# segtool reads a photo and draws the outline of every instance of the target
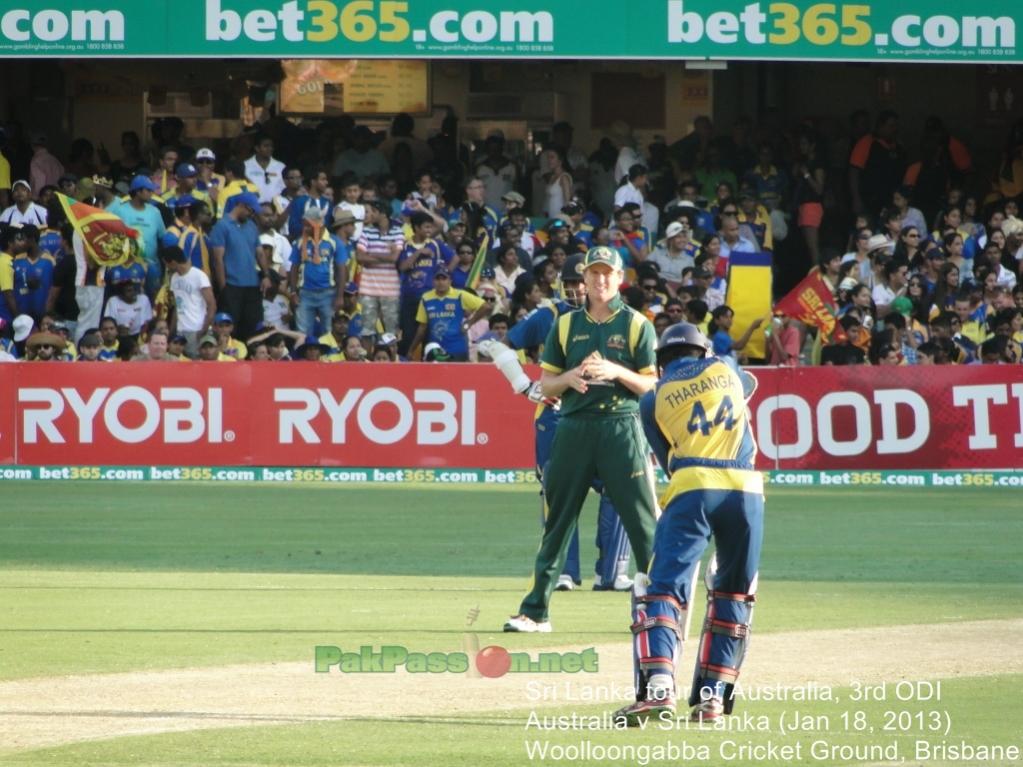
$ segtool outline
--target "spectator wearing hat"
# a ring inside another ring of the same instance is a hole
[[[259,199],[252,191],[238,194],[232,210],[214,226],[209,238],[213,265],[213,280],[218,292],[218,307],[234,319],[240,337],[247,338],[254,334],[255,325],[262,321],[262,294],[270,285],[269,273],[270,265],[265,253],[259,245],[259,230],[252,217],[260,211]]]
[[[91,182],[93,191],[93,195],[85,200],[86,204],[105,210],[111,206],[117,199],[113,192],[114,182],[108,175],[94,174],[91,178]]]
[[[191,259],[177,245],[164,248],[163,256],[170,278],[169,286],[174,298],[174,306],[170,325],[176,333],[184,336],[186,340],[186,353],[193,358],[198,354],[198,340],[208,332],[213,322],[216,311],[216,304],[209,278],[206,273],[194,265]]]
[[[164,221],[159,209],[151,200],[158,187],[147,177],[138,174],[132,181],[129,187],[129,200],[116,203],[108,210],[123,220],[125,224],[139,232],[142,239],[142,251],[141,255],[146,267],[146,279],[145,288],[147,295],[154,296],[161,286],[162,272],[158,254],[160,243],[166,231]]]
[[[341,311],[347,315],[349,319],[349,333],[355,335],[362,335],[363,319],[363,313],[361,304],[358,299],[359,293],[359,287],[357,283],[350,281],[343,290]],[[382,332],[382,326],[378,326],[378,331]]]
[[[440,267],[449,270],[458,258],[448,245],[434,236],[434,218],[423,211],[415,211],[410,218],[412,236],[406,243],[398,260],[397,267],[401,278],[400,327],[401,332],[398,350],[399,355],[406,356],[417,328],[416,318],[423,295],[433,287],[433,276]]]
[[[61,361],[75,361],[78,355],[78,351],[75,344],[71,340],[71,330],[67,322],[52,313],[48,313],[43,315],[43,319],[40,323],[40,329],[56,333],[64,340],[65,344],[64,348],[60,354]]]
[[[254,145],[254,154],[245,161],[244,174],[247,179],[256,185],[259,203],[272,203],[274,198],[282,193],[285,187],[284,173],[285,167],[284,163],[273,157],[274,141],[270,136],[263,134],[256,137]]]
[[[514,190],[519,180],[518,169],[514,162],[504,155],[505,139],[502,131],[494,129],[487,134],[484,144],[484,157],[475,165],[474,174],[484,184],[484,203],[495,210],[501,209],[505,196]]]
[[[25,344],[27,361],[52,362],[62,361],[62,353],[66,347],[66,342],[60,335],[47,331],[40,331],[29,336]]]
[[[179,163],[175,169],[175,185],[164,193],[153,198],[171,209],[177,208],[175,201],[179,198],[188,196],[199,202],[211,205],[209,195],[205,192],[197,189],[198,171],[197,167],[191,163]]]
[[[517,191],[511,190],[504,193],[501,198],[499,207],[504,210],[504,214],[500,219],[499,224],[504,224],[510,217],[513,211],[520,210],[524,218],[526,214],[524,207],[526,201],[524,196]]]
[[[315,336],[307,336],[304,343],[296,347],[292,355],[294,360],[299,361],[319,362],[326,361],[325,356],[331,354],[331,348],[317,340]]]
[[[41,229],[47,226],[47,212],[44,207],[32,201],[32,188],[28,182],[23,180],[14,181],[11,191],[13,204],[0,213],[0,224],[15,225],[31,224]]]
[[[39,230],[33,225],[24,225],[19,229],[23,244],[13,261],[14,283],[14,292],[18,314],[27,314],[38,322],[46,311],[56,267],[56,259],[49,253],[43,253],[38,246]]]
[[[4,351],[16,359],[22,358],[25,353],[25,341],[31,334],[35,326],[32,318],[26,315],[19,315],[9,322],[0,318],[0,351]]]
[[[216,156],[212,149],[205,147],[197,151],[194,160],[198,173],[196,180],[196,189],[209,195],[211,203],[215,205],[217,197],[225,185],[224,175],[215,172]]]
[[[359,292],[364,312],[362,336],[375,336],[378,321],[382,322],[384,332],[397,333],[399,325],[400,281],[396,264],[405,246],[403,228],[391,220],[388,206],[381,200],[367,206],[367,221],[361,236],[356,242],[357,259],[361,269]]]
[[[677,221],[672,221],[665,230],[665,236],[651,254],[648,260],[657,265],[661,278],[665,280],[672,295],[682,285],[684,269],[692,268],[695,264],[694,260],[700,251],[699,246],[689,240],[693,231],[685,225]]]
[[[197,199],[189,193],[169,199],[168,204],[173,211],[175,219],[173,224],[168,227],[162,239],[163,248],[174,246],[180,248],[193,265],[209,276],[211,271],[208,239],[204,231],[211,221],[211,212],[207,202]]]
[[[220,352],[235,360],[243,360],[247,358],[247,347],[243,342],[234,336],[235,324],[232,316],[225,312],[218,312],[214,317],[212,332],[216,339]]]
[[[206,334],[199,340],[198,361],[205,361],[228,362],[236,362],[237,358],[229,355],[223,352],[220,344],[220,340],[216,335],[210,334]]]
[[[188,339],[180,333],[176,333],[168,338],[168,355],[176,358],[180,361],[189,361],[190,357],[186,353],[186,348],[188,343]]]
[[[38,132],[31,136],[30,142],[33,154],[31,159],[29,175],[30,188],[39,190],[48,185],[56,186],[61,178],[65,173],[65,169],[58,159],[47,150],[47,138],[44,133]]]
[[[452,288],[449,272],[446,267],[438,267],[434,273],[433,289],[423,294],[417,316],[418,327],[408,353],[411,357],[427,341],[438,344],[452,361],[468,361],[468,348],[467,331],[477,321],[491,315],[491,305],[469,291]]]
[[[316,340],[328,348],[322,357],[324,362],[339,362],[345,360],[344,346],[346,338],[352,335],[349,315],[344,311],[339,309],[332,314],[330,325],[330,329]]]
[[[293,295],[298,296],[297,323],[299,332],[308,335],[313,334],[317,327],[326,327],[333,312],[340,304],[340,287],[346,284],[349,249],[325,229],[322,209],[310,206],[303,216],[303,226],[301,236],[296,240],[290,258],[289,284]]]

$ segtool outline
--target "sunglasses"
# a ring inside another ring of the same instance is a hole
[[[657,289],[657,285],[655,284],[645,284],[642,286],[644,290],[655,290]]]
[[[37,348],[41,350],[42,350],[46,349],[51,350],[55,349],[55,346],[51,344],[42,344],[37,347]]]
[[[483,301],[491,303],[496,303],[496,297],[484,297]]]
[[[211,159],[200,159],[196,160],[197,165],[198,164],[208,164],[212,165],[215,161]]]

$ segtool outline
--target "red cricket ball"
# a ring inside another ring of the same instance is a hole
[[[476,655],[475,661],[476,667],[480,674],[489,678],[498,678],[507,673],[511,665],[511,657],[506,649],[492,644],[480,650]]]

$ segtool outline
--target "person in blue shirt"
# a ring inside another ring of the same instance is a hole
[[[130,200],[113,203],[108,210],[122,219],[126,225],[140,232],[142,251],[141,256],[147,266],[145,287],[147,295],[152,299],[160,288],[162,277],[162,265],[159,258],[159,246],[166,229],[160,210],[152,200],[157,187],[147,176],[137,175],[129,186]]]
[[[213,266],[213,282],[218,294],[218,308],[234,317],[237,337],[246,339],[254,335],[256,325],[263,320],[262,293],[272,285],[269,276],[270,265],[263,248],[259,247],[259,230],[252,218],[260,209],[259,199],[254,192],[243,192],[232,197],[234,204],[230,212],[218,221],[209,236]]]
[[[600,496],[596,542],[598,556],[595,566],[594,590],[627,590],[632,584],[627,575],[631,549],[626,533],[616,510],[604,492],[602,483],[594,482],[594,489]],[[514,325],[506,334],[505,343],[514,350],[525,350],[542,345],[558,317],[581,306],[586,293],[581,272],[583,256],[572,256],[566,260],[561,273],[563,300],[556,303],[544,303]],[[539,403],[534,419],[536,472],[542,485],[544,471],[549,461],[556,428],[560,419],[558,409]],[[581,583],[581,572],[578,527],[572,533],[565,564],[556,586],[557,590],[571,590]]]
[[[325,229],[323,213],[319,207],[310,206],[303,215],[301,235],[294,244],[290,259],[289,283],[293,294],[298,294],[297,323],[299,332],[309,335],[314,334],[317,328],[329,328],[332,314],[341,304],[340,288],[347,283],[348,248]]]
[[[331,201],[324,195],[330,184],[328,172],[323,169],[317,169],[312,172],[308,185],[308,193],[294,198],[289,205],[286,211],[287,231],[283,233],[295,238],[303,231],[303,217],[309,208],[317,208],[322,212],[324,225],[328,229],[333,229],[333,206]]]
[[[712,345],[712,350],[715,356],[722,357],[730,356],[734,358],[737,352],[741,352],[746,346],[754,332],[763,324],[764,318],[756,318],[737,340],[733,340],[730,334],[734,319],[734,311],[725,304],[714,309],[711,313],[711,319],[708,324],[708,332]]]
[[[468,345],[467,332],[469,327],[479,320],[489,316],[493,306],[469,291],[452,288],[450,275],[446,266],[440,266],[434,271],[433,288],[422,296],[416,319],[419,324],[409,350],[409,356],[414,355],[427,339],[439,345],[452,361],[468,361]]]
[[[24,225],[21,230],[25,241],[25,250],[13,260],[14,278],[14,291],[18,314],[28,314],[37,324],[46,310],[46,303],[52,286],[56,262],[51,254],[41,252],[39,246],[39,229],[33,225]]]
[[[457,256],[445,242],[434,237],[435,225],[433,217],[419,210],[410,217],[412,236],[405,245],[397,261],[397,266],[401,280],[401,297],[399,315],[401,334],[398,351],[399,356],[406,356],[416,331],[416,318],[422,296],[433,287],[435,273],[441,268],[452,269]]]
[[[190,260],[193,266],[203,271],[209,277],[211,272],[209,246],[208,239],[203,230],[211,218],[211,211],[206,203],[189,195],[183,195],[172,199],[167,203],[172,207],[175,217],[174,223],[167,228],[161,243],[162,247],[178,246]]]

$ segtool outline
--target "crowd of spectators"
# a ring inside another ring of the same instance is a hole
[[[1023,121],[1011,127],[998,167],[975,168],[970,148],[932,116],[911,152],[900,141],[898,115],[885,110],[871,122],[866,112],[853,113],[841,145],[826,145],[809,120],[775,133],[744,118],[722,133],[704,116],[680,140],[639,146],[627,124],[614,124],[589,155],[575,145],[570,123],[555,124],[549,141],[525,162],[511,160],[499,130],[467,147],[452,116],[427,140],[416,137],[413,118],[399,114],[385,136],[348,120],[299,125],[277,118],[226,143],[193,148],[180,119],[157,120],[149,144],[125,131],[117,160],[78,138],[66,156],[55,157],[43,132],[24,140],[16,125],[0,133],[0,359],[46,361],[314,361],[325,362],[478,361],[480,340],[500,339],[535,308],[565,298],[561,272],[568,258],[598,244],[616,248],[628,269],[622,297],[662,329],[684,318],[706,330],[717,352],[768,365],[1021,363],[1023,284],[1018,279],[1023,250]],[[775,298],[815,269],[832,292],[840,331],[828,336],[787,316],[763,317],[736,327],[727,299],[731,255],[744,252],[772,254]],[[107,268],[90,261],[57,193],[114,214],[140,234],[127,263]]]

